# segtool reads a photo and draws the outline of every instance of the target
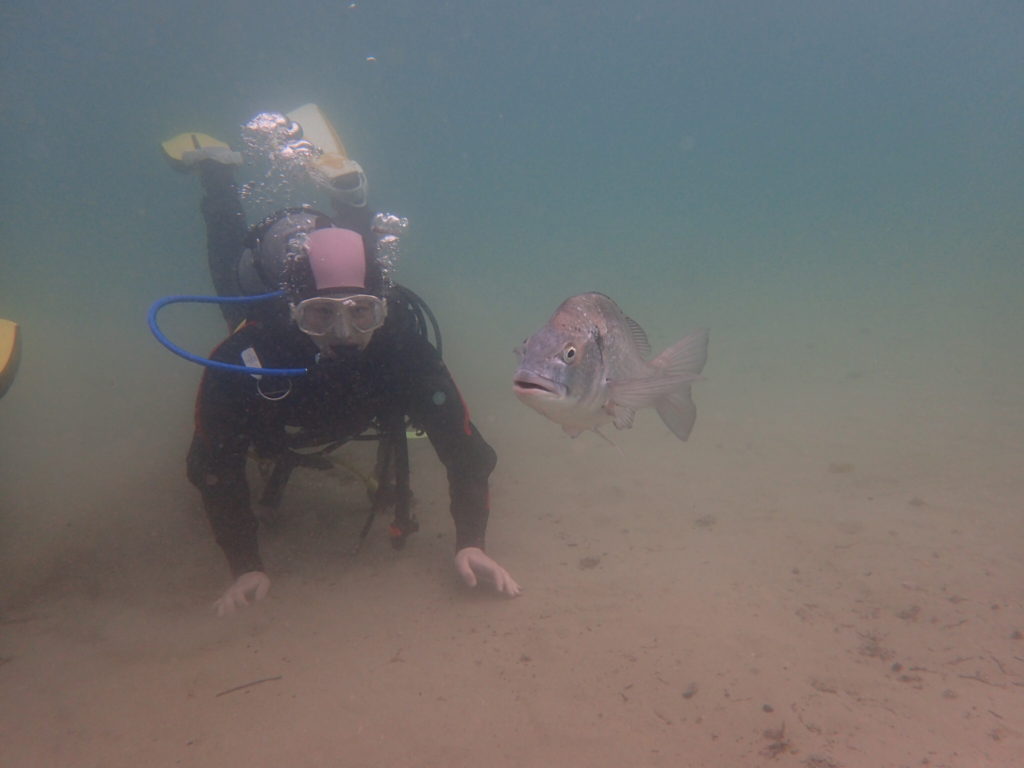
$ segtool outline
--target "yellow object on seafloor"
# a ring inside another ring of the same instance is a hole
[[[287,117],[301,126],[303,138],[313,143],[322,153],[315,159],[315,164],[329,180],[352,173],[362,173],[361,167],[349,157],[340,135],[320,108],[315,103],[307,103],[287,113]]]
[[[0,319],[0,398],[4,395],[13,382],[19,366],[21,348],[19,328],[18,324],[8,320]]]
[[[178,170],[186,170],[187,167],[183,160],[184,154],[188,152],[213,147],[221,147],[229,151],[230,147],[226,144],[206,134],[195,132],[185,132],[177,135],[161,144],[164,155],[174,168]]]

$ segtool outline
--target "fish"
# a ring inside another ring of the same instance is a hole
[[[561,426],[573,439],[589,429],[608,440],[599,427],[611,423],[620,430],[632,427],[637,411],[653,406],[664,423],[681,440],[687,440],[695,424],[696,410],[691,394],[691,384],[699,379],[706,362],[709,333],[707,329],[696,330],[648,361],[651,351],[646,332],[609,297],[601,293],[588,292],[564,300],[545,325],[515,349],[520,359],[513,381],[514,391],[519,400]]]

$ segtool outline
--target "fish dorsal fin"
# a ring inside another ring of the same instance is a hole
[[[626,316],[625,320],[632,340],[643,358],[647,358],[651,352],[651,347],[646,333],[640,325],[630,317]]]

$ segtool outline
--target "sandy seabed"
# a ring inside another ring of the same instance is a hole
[[[420,530],[402,551],[392,551],[380,520],[360,553],[351,554],[367,505],[358,484],[324,473],[297,474],[287,492],[285,526],[262,539],[274,589],[265,601],[228,620],[217,620],[208,607],[227,575],[180,465],[185,431],[157,462],[164,480],[128,490],[96,511],[104,522],[53,522],[54,564],[33,570],[38,531],[7,522],[8,581],[0,628],[0,741],[4,766],[707,766],[1007,768],[1024,764],[1024,485],[1020,403],[998,387],[978,399],[976,384],[907,375],[831,356],[816,363],[813,340],[787,351],[787,375],[757,357],[758,340],[732,339],[727,329],[712,340],[708,379],[695,387],[700,416],[691,441],[677,442],[649,411],[610,445],[590,433],[573,441],[507,393],[507,371],[475,375],[470,354],[452,363],[482,430],[502,458],[493,479],[489,550],[524,586],[524,595],[512,601],[460,585],[451,566],[452,534],[443,472],[425,440],[411,443]]]

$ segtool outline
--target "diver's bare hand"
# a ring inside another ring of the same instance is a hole
[[[478,547],[466,547],[459,550],[455,556],[455,565],[464,582],[471,587],[475,587],[481,577],[492,583],[497,591],[511,597],[515,597],[521,594],[521,588],[505,569]]]
[[[258,571],[252,571],[241,574],[214,604],[218,617],[223,617],[232,613],[238,608],[249,605],[250,597],[256,601],[261,600],[268,594],[271,583],[269,578],[265,573]]]

